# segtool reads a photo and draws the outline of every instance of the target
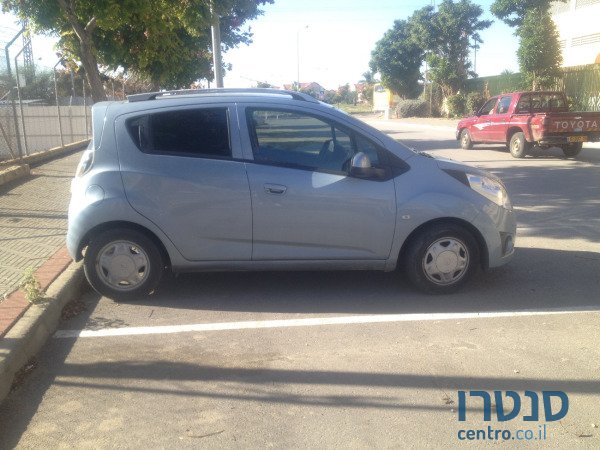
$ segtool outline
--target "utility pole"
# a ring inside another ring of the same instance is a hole
[[[305,25],[297,30],[297,82],[297,90],[300,91],[300,40],[299,42],[300,37],[300,33],[303,29],[307,29],[309,25]]]
[[[215,9],[214,0],[211,0],[210,8],[212,23],[211,29],[212,39],[213,61],[214,75],[215,83],[217,88],[223,88],[222,62],[221,51],[220,19]]]
[[[30,37],[30,33],[27,19],[21,20],[22,26],[25,31],[23,34],[23,59],[25,71],[25,79],[27,84],[32,83],[35,75],[35,68],[33,56],[32,43]]]
[[[476,40],[475,39],[474,52],[474,72],[477,73],[477,54],[478,44]]]

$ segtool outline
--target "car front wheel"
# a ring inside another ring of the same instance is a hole
[[[473,145],[470,133],[467,129],[463,129],[460,134],[460,140],[461,148],[466,150],[474,148],[473,147]]]
[[[454,292],[460,288],[474,273],[479,263],[479,249],[476,241],[472,234],[464,228],[455,224],[437,224],[423,230],[410,242],[404,257],[404,266],[408,277],[413,284],[421,290],[430,293],[438,293],[442,294]]]
[[[151,239],[139,232],[127,229],[116,229],[106,231],[93,238],[85,252],[84,269],[87,279],[94,289],[104,296],[117,300],[133,300],[150,294],[159,283],[164,267],[160,251]]]

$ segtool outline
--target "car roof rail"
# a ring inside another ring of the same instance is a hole
[[[295,91],[264,88],[219,88],[215,89],[195,89],[177,90],[156,92],[128,95],[127,98],[129,102],[136,102],[141,101],[154,100],[160,97],[164,98],[173,97],[181,95],[208,95],[221,94],[225,95],[230,94],[246,94],[244,93],[255,94],[282,95],[291,96],[294,100],[298,100],[318,103],[318,100],[307,94]]]

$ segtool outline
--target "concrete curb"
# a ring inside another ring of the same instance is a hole
[[[420,124],[412,122],[405,122],[400,119],[392,119],[388,120],[379,119],[375,120],[369,120],[364,122],[369,123],[376,123],[379,125],[387,125],[391,124],[399,126],[404,127],[419,129],[435,129],[449,131],[455,131],[457,127],[446,126],[448,125],[426,124]]]
[[[78,141],[61,147],[57,147],[25,156],[21,159],[8,160],[0,163],[0,186],[7,183],[26,176],[30,175],[30,165],[38,164],[56,158],[85,147],[89,143],[89,139]]]
[[[46,294],[48,301],[38,304],[31,305],[25,313],[0,341],[0,404],[10,392],[15,375],[32,357],[36,355],[58,326],[64,306],[75,298],[80,293],[84,278],[82,262],[71,264],[48,288]]]
[[[14,180],[28,176],[30,173],[30,168],[28,164],[24,164],[20,165],[10,166],[0,170],[0,186],[10,182]]]

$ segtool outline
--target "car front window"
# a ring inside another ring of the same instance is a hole
[[[310,115],[296,112],[258,109],[248,110],[248,123],[253,142],[253,154],[256,161],[310,169],[338,172],[346,172],[348,164],[355,152],[350,133],[337,126]]]
[[[493,98],[484,104],[480,111],[480,115],[489,115],[494,113],[495,105],[496,107],[497,98]]]

